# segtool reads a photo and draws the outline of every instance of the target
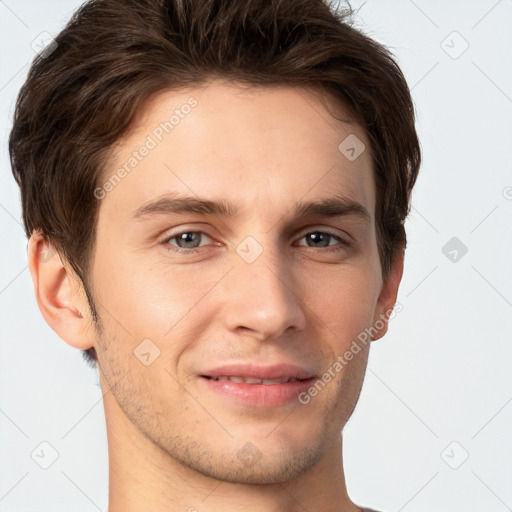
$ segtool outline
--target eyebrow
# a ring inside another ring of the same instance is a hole
[[[139,207],[133,214],[133,218],[139,220],[150,217],[162,215],[193,213],[226,217],[234,217],[239,211],[239,207],[225,200],[210,200],[205,198],[179,195],[175,193],[168,193]],[[298,218],[315,216],[336,217],[349,215],[359,217],[367,222],[371,222],[371,217],[367,208],[357,201],[341,195],[334,196],[308,202],[301,201],[294,206],[294,216]]]

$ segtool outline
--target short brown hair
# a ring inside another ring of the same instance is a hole
[[[99,202],[94,193],[114,143],[125,134],[145,101],[157,92],[201,85],[216,76],[252,85],[290,85],[320,88],[348,107],[365,130],[371,143],[376,184],[376,229],[383,279],[388,277],[395,255],[406,247],[404,223],[410,207],[410,194],[418,173],[421,159],[412,100],[405,78],[390,52],[384,47],[353,27],[353,11],[350,5],[336,8],[322,0],[90,0],[82,6],[58,35],[51,49],[35,58],[17,100],[9,147],[13,174],[21,189],[23,219],[27,236],[38,228],[72,266],[83,283],[95,323],[98,319],[87,281],[94,241]],[[97,360],[95,349],[84,351],[84,359],[93,366]]]

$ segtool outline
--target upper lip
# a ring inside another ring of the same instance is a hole
[[[265,366],[253,363],[239,363],[220,366],[203,372],[201,372],[201,376],[208,377],[231,376],[264,379],[285,379],[294,378],[303,380],[314,377],[315,374],[300,366],[288,363],[282,363]]]

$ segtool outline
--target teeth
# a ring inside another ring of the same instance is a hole
[[[261,384],[263,380],[256,378],[249,378],[243,379],[245,378],[238,378],[241,379],[236,382],[243,382],[251,384]],[[264,384],[266,382],[264,381],[263,381]]]
[[[263,382],[263,384],[276,384],[281,383],[289,381],[287,380],[283,381],[282,379],[265,379],[261,382]]]
[[[265,379],[253,378],[247,377],[247,378],[235,376],[221,376],[217,377],[211,377],[211,379],[218,381],[225,381],[229,380],[233,382],[239,383],[258,384],[270,385],[275,384],[279,384],[289,382],[296,382],[297,380],[296,378],[280,379]]]

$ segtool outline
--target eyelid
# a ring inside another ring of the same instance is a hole
[[[341,237],[345,236],[349,237],[348,233],[332,227],[319,225],[310,225],[300,230],[299,233],[303,233],[302,236],[311,233],[318,232],[327,233],[332,235]]]

